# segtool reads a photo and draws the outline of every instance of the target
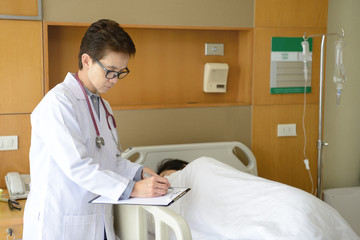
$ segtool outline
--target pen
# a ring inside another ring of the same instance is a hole
[[[147,173],[143,173],[143,176],[146,178],[150,178],[151,176],[151,175]],[[174,190],[174,188],[172,187],[170,187],[167,189]]]

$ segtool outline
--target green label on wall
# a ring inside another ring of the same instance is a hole
[[[301,42],[304,41],[302,37],[298,38],[286,37],[273,37],[272,40],[272,47],[271,51],[274,52],[302,52],[302,47]],[[312,52],[312,38],[310,38],[308,39],[309,45],[309,51]]]
[[[304,70],[304,66],[301,41],[304,41],[302,37],[295,38],[291,37],[273,37],[271,45],[271,60],[270,83],[270,94],[275,94],[310,93],[311,91],[311,74],[312,52],[312,38],[308,39],[310,56],[307,62],[307,78],[308,78],[307,82],[305,81]]]

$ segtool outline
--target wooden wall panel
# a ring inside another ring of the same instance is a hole
[[[270,94],[271,37],[302,37],[306,31],[308,35],[326,33],[328,1],[324,0],[317,1],[305,0],[256,0],[255,6],[254,52],[253,59],[254,64],[252,101],[253,105],[252,128],[252,149],[258,161],[259,174],[264,177],[294,186],[310,192],[311,186],[309,178],[303,162],[304,158],[303,150],[304,144],[304,136],[302,132],[302,121],[304,94]],[[307,154],[311,164],[311,169],[315,186],[317,185],[317,159],[318,117],[320,58],[320,39],[313,39],[313,52],[311,93],[307,94],[306,126],[307,132]],[[277,138],[277,124],[296,123],[298,137]]]
[[[305,159],[304,154],[304,146],[305,142],[304,133],[302,127],[302,123],[304,106],[300,104],[298,105],[255,106],[253,106],[252,127],[252,150],[257,159],[258,169],[259,176],[294,186],[302,189],[311,192],[311,182],[303,161]],[[314,183],[316,186],[317,178],[317,157],[318,117],[318,104],[307,104],[305,118],[306,140],[306,153],[309,160]],[[296,127],[297,137],[277,137],[277,124],[293,124],[296,123]]]
[[[18,135],[18,150],[6,151],[0,151],[0,188],[6,188],[4,177],[8,171],[17,171],[21,173],[29,173],[29,159],[30,137],[31,132],[30,119],[30,114],[20,114],[18,115],[0,115],[0,136]]]
[[[120,82],[112,91],[119,94],[112,94],[109,98],[110,101],[128,105],[139,105],[148,104],[152,105],[167,104],[207,103],[228,102],[236,102],[237,96],[239,74],[238,69],[238,31],[232,31],[184,30],[140,29],[129,29],[129,33],[133,38],[137,45],[137,54],[129,66],[134,71],[129,78]],[[212,62],[229,63],[229,68],[227,94],[203,93],[203,80],[204,64],[207,62]],[[204,50],[206,42],[215,43],[224,43],[225,47],[225,56],[205,56]]]
[[[44,26],[47,31],[47,35],[48,36],[44,35],[44,41],[48,47],[45,51],[46,59],[45,65],[46,67],[46,72],[45,81],[48,85],[47,91],[52,88],[57,84],[63,81],[68,71],[69,72],[74,72],[78,71],[78,55],[80,47],[81,40],[88,26],[70,26],[62,27],[56,26],[50,27]]]
[[[255,26],[258,27],[311,27],[318,28],[327,27],[328,0],[300,0],[256,0],[255,7]]]
[[[130,75],[119,81],[115,87],[103,96],[112,104],[114,109],[127,107],[129,108],[168,107],[192,105],[193,106],[211,104],[249,105],[251,101],[251,80],[252,74],[251,70],[252,40],[253,33],[250,29],[242,30],[179,29],[125,28],[133,39],[136,45],[137,51],[135,58],[131,59],[129,63]],[[46,40],[48,45],[48,78],[50,89],[58,83],[62,82],[67,72],[75,72],[78,68],[77,56],[80,42],[83,35],[86,30],[87,26],[53,26],[49,25],[47,30],[48,36]],[[229,63],[227,93],[203,93],[203,79],[204,65],[208,62]],[[225,56],[205,56],[205,43],[225,43]]]
[[[9,15],[28,16],[37,16],[38,14],[38,0],[2,0],[1,2],[0,15]]]
[[[30,113],[41,99],[43,91],[43,69],[42,33],[42,25],[40,21],[0,20],[0,50],[1,54],[0,75],[0,85],[2,90],[2,97],[0,103],[0,114],[9,113]]]
[[[254,52],[254,74],[253,85],[254,89],[253,96],[253,104],[257,105],[288,104],[295,104],[303,102],[303,94],[270,94],[270,76],[271,54],[271,41],[272,37],[302,37],[306,31],[307,35],[314,34],[319,34],[326,33],[326,28],[296,28],[292,29],[284,28],[255,28]],[[308,96],[308,103],[314,103],[318,102],[319,94],[320,52],[321,38],[313,38],[313,50],[312,73],[312,79],[311,83],[312,91]]]
[[[253,31],[239,32],[239,40],[238,44],[239,50],[238,57],[239,55],[239,68],[238,66],[239,74],[239,86],[237,102],[243,102],[247,105],[252,105],[253,77],[253,51],[254,31]]]

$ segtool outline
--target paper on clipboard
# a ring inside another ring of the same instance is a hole
[[[189,191],[190,191],[190,188],[182,187],[174,187],[174,190],[170,190],[164,195],[159,197],[149,198],[131,198],[124,200],[119,200],[115,201],[106,197],[103,196],[99,196],[89,202],[89,203],[98,204],[114,204],[135,205],[142,205],[163,206],[168,206],[172,203],[176,201],[184,195]]]

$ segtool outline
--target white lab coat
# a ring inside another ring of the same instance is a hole
[[[116,156],[117,148],[107,124],[104,107],[100,104],[100,122],[93,108],[93,112],[100,132],[105,141],[105,145],[98,149],[95,143],[96,133],[84,95],[77,81],[72,74],[68,73],[63,83],[59,84],[48,93],[31,114],[32,131],[30,153],[31,191],[25,206],[23,240],[46,240],[50,239],[59,240],[77,239],[82,240],[104,240],[104,226],[109,240],[115,240],[113,224],[112,205],[93,204],[87,203],[97,196],[102,195],[117,200],[128,185],[129,179],[133,179],[140,166],[125,159]],[[110,106],[106,101],[107,109],[112,113]],[[117,138],[116,131],[113,126],[113,135]]]

